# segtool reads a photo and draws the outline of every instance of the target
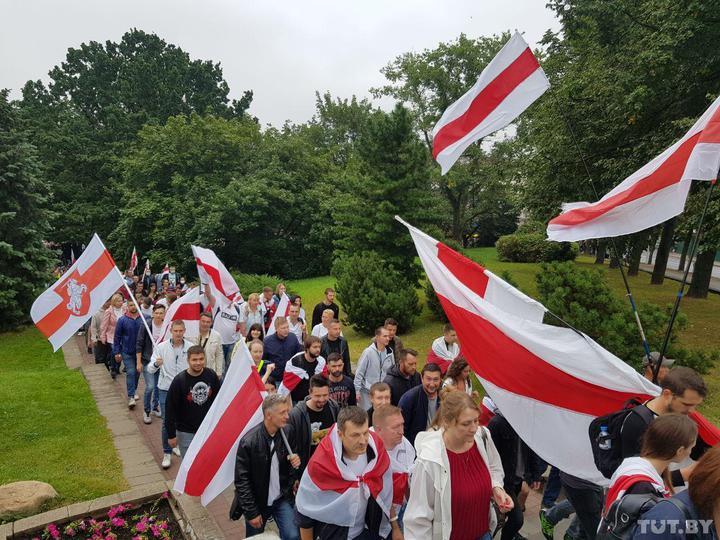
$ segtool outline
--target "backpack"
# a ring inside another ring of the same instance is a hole
[[[655,414],[646,407],[639,407],[643,404],[637,399],[630,399],[621,410],[594,419],[589,426],[589,436],[595,464],[604,477],[610,479],[623,460],[621,444],[621,432],[626,419],[632,414],[639,414],[648,425],[653,419]]]
[[[667,501],[683,512],[686,521],[699,519],[682,501],[675,498],[665,499],[655,495],[647,494],[628,494],[613,503],[607,513],[602,519],[596,536],[596,540],[629,540],[633,538],[639,527],[638,522],[644,514],[653,508],[661,501]],[[699,537],[694,533],[684,533],[684,537],[689,539]]]

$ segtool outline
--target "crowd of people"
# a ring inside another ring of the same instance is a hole
[[[526,498],[530,490],[543,491],[540,521],[543,536],[551,540],[560,521],[573,517],[565,536],[568,540],[603,538],[622,533],[618,538],[685,538],[665,528],[643,526],[644,520],[690,519],[713,520],[720,518],[720,447],[710,448],[698,438],[697,426],[688,416],[707,398],[707,388],[698,373],[664,359],[660,372],[661,395],[627,411],[613,442],[616,460],[608,489],[549,466],[523,441],[490,398],[481,399],[451,324],[429,347],[428,361],[418,370],[419,352],[403,345],[395,318],[387,318],[355,361],[343,333],[334,291],[329,287],[307,321],[300,296],[291,296],[287,317],[275,313],[286,291],[283,283],[222,306],[206,291],[197,336],[188,336],[182,319],[171,322],[168,339],[160,341],[165,312],[191,285],[171,267],[161,275],[125,276],[133,297],[119,290],[90,321],[87,340],[97,363],[105,364],[113,380],[124,370],[129,409],[137,406],[140,373],[144,380],[143,422],[162,421],[163,468],[170,468],[174,456],[182,459],[216,396],[238,346],[247,348],[267,392],[262,405],[263,421],[243,435],[237,451],[234,501],[230,510],[230,519],[244,519],[247,537],[262,533],[269,521],[274,521],[282,539],[387,539],[488,540],[497,534],[502,540],[522,539]],[[628,495],[652,496],[661,501],[622,531],[616,518]],[[695,537],[717,539],[717,531],[711,523]],[[294,374],[295,384],[285,386],[285,372]],[[647,362],[645,375],[652,380],[652,364]]]

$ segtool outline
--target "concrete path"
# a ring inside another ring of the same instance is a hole
[[[672,252],[669,256],[665,277],[678,282],[682,281],[684,272],[677,269],[681,255]],[[715,262],[713,269],[709,288],[711,292],[720,293],[720,263]],[[646,264],[648,253],[643,252],[641,259],[640,269],[645,272],[652,273],[655,264]],[[692,279],[692,273],[694,265],[694,260],[690,268],[690,272],[688,276],[688,286]]]

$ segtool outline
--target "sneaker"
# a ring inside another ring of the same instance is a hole
[[[148,412],[144,412],[143,415],[143,422],[146,424],[151,424],[152,420],[150,415]]]
[[[160,409],[158,408],[157,408],[153,410],[152,409],[151,414],[159,418],[162,418],[162,414]]]
[[[541,527],[541,531],[544,537],[548,540],[553,540],[554,536],[554,526],[548,519],[546,515],[546,509],[540,509],[539,518]]]
[[[173,449],[172,453],[179,457],[181,457],[181,453],[180,449],[177,446],[174,448]]]
[[[134,398],[136,401],[140,399],[138,394],[136,393],[134,396]]]
[[[163,469],[168,469],[171,465],[171,461],[172,455],[167,453],[163,455],[163,459],[161,465]]]
[[[134,409],[136,402],[135,398],[129,398],[128,403],[128,408],[130,409]]]

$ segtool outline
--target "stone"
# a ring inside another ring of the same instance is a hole
[[[37,481],[21,481],[0,486],[0,518],[10,517],[10,516],[34,514],[38,512],[44,503],[58,496],[56,490],[49,484]]]

